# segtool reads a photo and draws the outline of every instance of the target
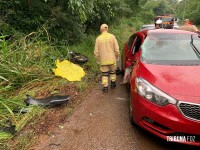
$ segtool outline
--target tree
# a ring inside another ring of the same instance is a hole
[[[183,18],[188,18],[193,22],[197,24],[200,24],[199,11],[200,13],[200,4],[198,0],[191,0],[193,1],[187,0],[183,0],[178,3],[179,4],[177,8],[177,14],[181,17],[179,18],[185,19]]]

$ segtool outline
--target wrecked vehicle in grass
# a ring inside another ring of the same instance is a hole
[[[124,71],[124,83],[129,84],[130,94],[130,115],[129,113],[131,124],[136,124],[157,136],[168,141],[200,146],[200,86],[199,88],[200,82],[200,38],[197,33],[180,30],[157,29],[155,30],[141,31],[133,34],[125,45],[123,50],[122,67]]]

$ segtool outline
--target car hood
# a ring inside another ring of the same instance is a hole
[[[141,63],[139,66],[139,76],[140,76],[149,82],[153,85],[161,90],[167,94],[179,100],[194,102],[200,102],[200,66],[169,66],[163,65],[145,64]]]

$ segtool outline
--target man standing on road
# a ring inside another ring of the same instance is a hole
[[[184,22],[184,24],[178,28],[181,30],[184,30],[189,31],[196,32],[199,30],[193,25],[191,25],[189,19],[185,19]]]
[[[116,82],[115,84],[116,78],[116,61],[120,59],[119,58],[120,55],[118,43],[115,36],[112,34],[108,33],[108,25],[104,24],[103,23],[100,27],[101,36],[100,34],[96,39],[94,54],[97,61],[100,65],[100,69],[102,73],[102,78],[103,92],[106,93],[108,92],[108,78],[110,74],[111,85],[111,88],[115,88],[116,86]]]

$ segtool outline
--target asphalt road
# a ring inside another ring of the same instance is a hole
[[[136,126],[132,126],[129,122],[128,115],[128,94],[125,86],[120,84],[121,78],[122,77],[118,76],[117,87],[116,89],[109,89],[109,93],[103,94],[101,90],[100,82],[88,96],[84,98],[83,102],[78,106],[73,114],[67,119],[65,123],[59,127],[54,131],[50,131],[52,136],[43,137],[39,139],[37,146],[30,149],[35,150],[170,150],[177,149],[183,150],[187,149],[190,150],[199,148],[192,147],[185,145],[176,144],[167,142],[156,137],[140,128]]]

